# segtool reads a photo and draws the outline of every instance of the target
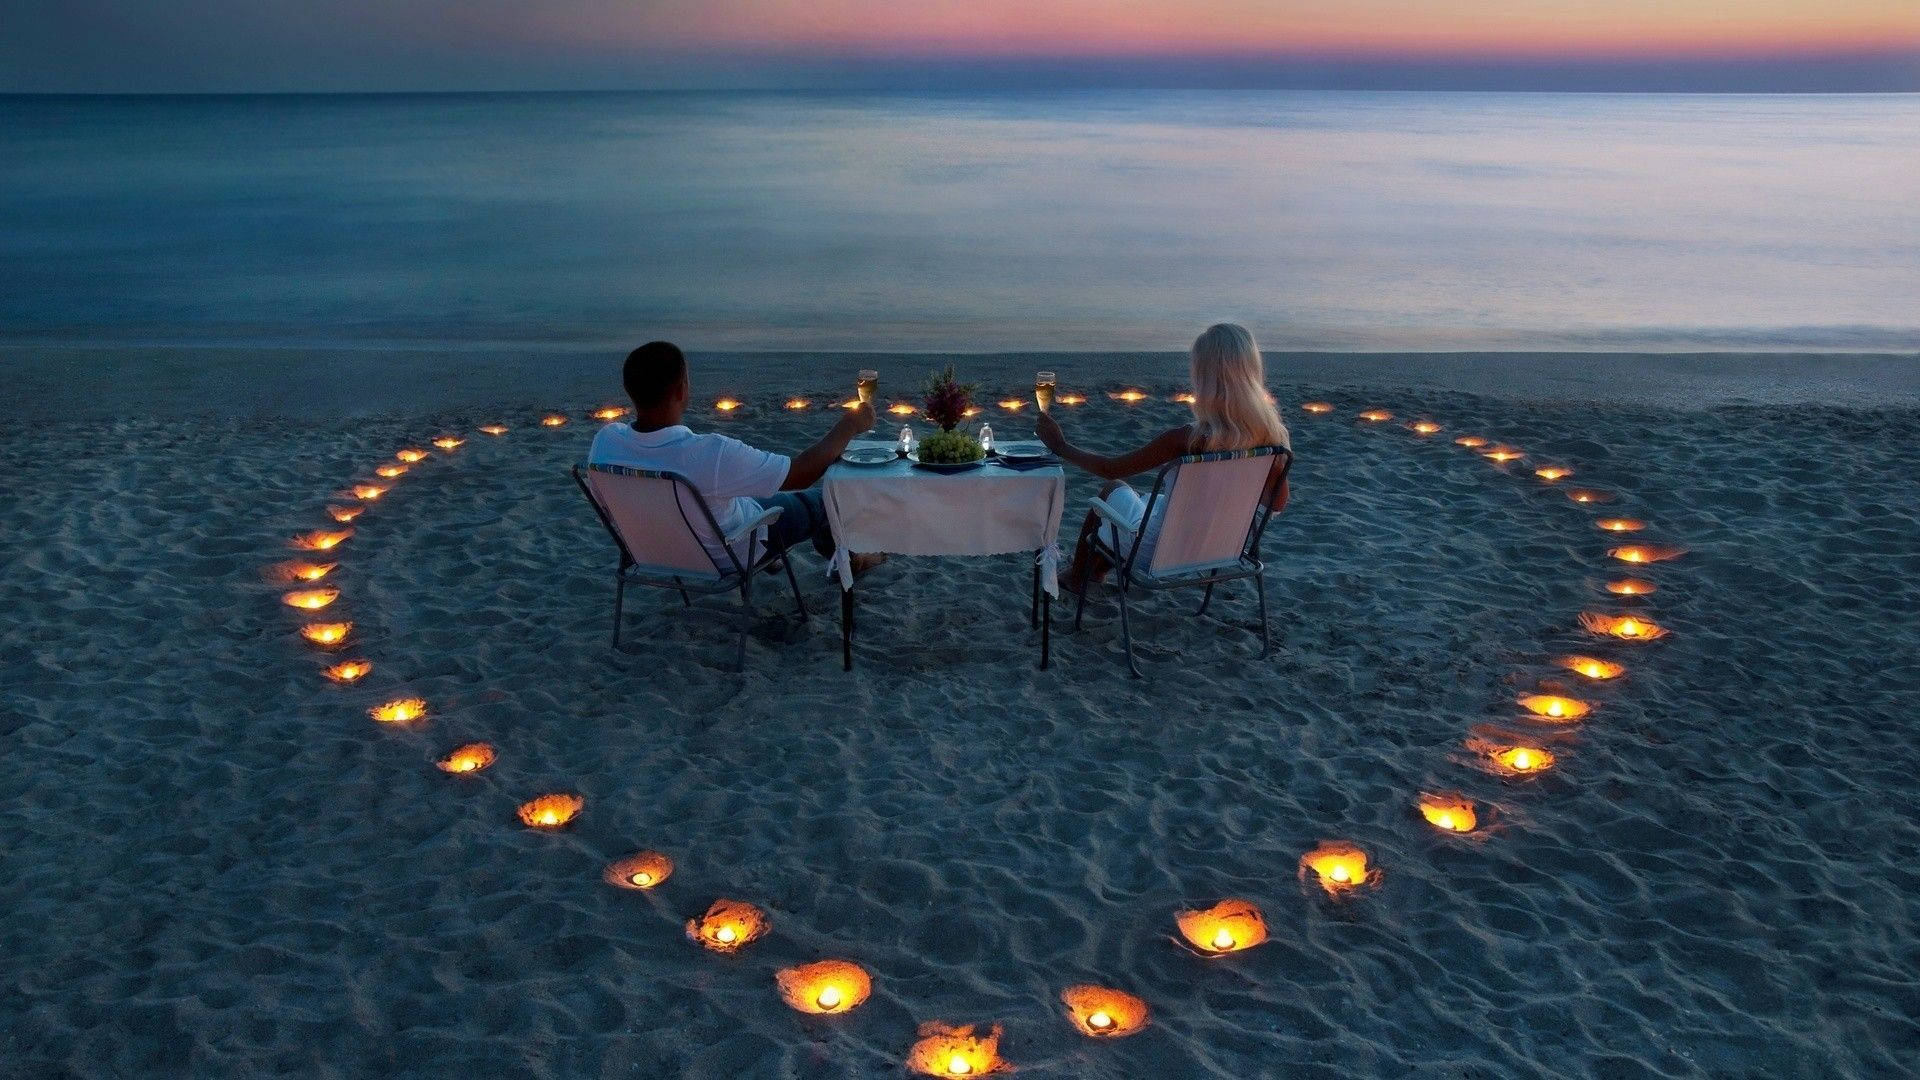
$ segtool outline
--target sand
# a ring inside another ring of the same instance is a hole
[[[1275,379],[1282,402],[1333,401],[1324,419],[1288,410],[1296,432],[1295,502],[1267,536],[1277,655],[1258,661],[1250,589],[1230,589],[1197,621],[1184,598],[1141,605],[1144,682],[1124,678],[1111,597],[1096,592],[1083,631],[1056,635],[1054,669],[1037,673],[1020,560],[895,560],[870,578],[856,672],[840,672],[833,589],[817,561],[802,560],[811,624],[764,620],[737,675],[727,632],[644,597],[631,605],[626,651],[608,649],[612,549],[565,473],[594,429],[582,414],[608,397],[532,375],[478,407],[431,398],[194,417],[206,399],[152,396],[104,418],[45,408],[0,432],[8,498],[0,508],[0,797],[8,834],[0,864],[0,1074],[25,1076],[364,1075],[743,1077],[894,1076],[921,1021],[1004,1022],[1004,1056],[1031,1077],[1897,1076],[1911,1071],[1920,1042],[1920,812],[1912,722],[1920,616],[1920,407],[1888,407],[1635,400]],[[262,570],[395,450],[451,431],[469,440],[418,465],[359,519],[330,578],[355,639],[333,655],[308,646]],[[849,1017],[803,1018],[780,1003],[773,970],[824,956],[855,960],[874,974],[873,998]],[[1203,960],[1173,943],[1174,913],[1233,895],[1263,907],[1273,940],[1244,954]],[[1574,650],[1623,660],[1625,679],[1571,690],[1597,707],[1567,731],[1520,721],[1514,697],[1568,676],[1547,661]],[[832,398],[824,379],[755,373],[746,415],[712,423],[772,447],[798,447],[827,420],[774,407],[791,391]],[[1154,1011],[1143,1034],[1094,1042],[1067,1027],[1059,991],[1089,981],[1137,993]],[[718,896],[750,900],[772,913],[770,936],[726,958],[687,942],[682,925]],[[1166,376],[1149,404],[1065,414],[1076,438],[1111,450],[1177,420]],[[1364,846],[1380,880],[1340,901],[1296,879],[1299,855],[1331,838]],[[1553,772],[1520,780],[1490,773],[1464,747],[1486,729],[1525,732],[1560,756]],[[1633,605],[1599,592],[1619,542],[1681,543],[1686,558],[1633,570],[1662,591]],[[1458,790],[1477,800],[1485,827],[1473,836],[1438,835],[1412,811],[1420,790]],[[601,867],[641,847],[669,852],[680,868],[650,894],[608,888]],[[581,793],[586,810],[566,833],[538,834],[514,820],[520,801],[550,790]],[[1644,646],[1596,641],[1577,615],[1632,608],[1673,631]],[[1576,482],[1621,494],[1604,512],[1650,522],[1624,542],[1558,490]],[[1503,471],[1450,442],[1465,431],[1517,443],[1530,458]],[[450,778],[432,761],[476,738],[499,749],[491,770]],[[375,725],[365,710],[401,695],[427,700],[428,718],[406,730]],[[1353,420],[1370,405],[1445,423],[1441,436]],[[330,657],[374,660],[362,685],[335,687],[318,674]],[[1063,385],[1106,386],[1113,367],[1058,359]],[[1550,486],[1520,467],[1549,461],[1578,471]],[[564,405],[574,422],[545,430],[534,419]],[[1073,515],[1097,486],[1071,478]]]

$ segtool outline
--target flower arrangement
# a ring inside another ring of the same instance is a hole
[[[971,384],[963,384],[956,381],[953,368],[950,364],[944,371],[931,374],[925,390],[924,409],[928,419],[938,424],[943,431],[951,432],[965,416],[971,402],[971,394],[975,387]]]

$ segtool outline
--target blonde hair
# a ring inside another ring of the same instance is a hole
[[[1253,335],[1240,325],[1224,323],[1212,326],[1196,339],[1191,349],[1190,366],[1195,403],[1191,406],[1195,417],[1189,448],[1195,452],[1242,450],[1271,445],[1290,448],[1290,434],[1265,386],[1263,361]]]

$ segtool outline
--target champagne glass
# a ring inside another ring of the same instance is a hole
[[[877,393],[878,373],[875,369],[862,369],[857,373],[856,388],[857,396],[860,401],[870,406],[874,405]]]
[[[1034,392],[1038,409],[1042,412],[1049,412],[1054,401],[1056,385],[1056,373],[1047,371],[1036,372]]]

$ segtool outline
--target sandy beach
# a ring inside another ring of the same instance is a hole
[[[1605,388],[1537,381],[1553,365],[1486,358],[1465,383],[1446,374],[1462,360],[1272,362],[1273,384],[1295,435],[1294,501],[1266,539],[1277,654],[1259,662],[1250,589],[1228,590],[1202,620],[1183,597],[1141,605],[1144,682],[1125,679],[1111,594],[1095,593],[1083,631],[1056,635],[1053,670],[1037,673],[1021,560],[894,560],[866,579],[857,670],[839,670],[835,590],[810,555],[800,565],[812,623],[768,617],[735,675],[728,632],[645,597],[631,604],[625,649],[607,648],[613,550],[567,475],[616,391],[604,356],[596,390],[588,367],[392,368],[382,384],[348,361],[174,384],[158,372],[82,396],[59,388],[59,361],[25,360],[0,447],[10,497],[0,511],[0,795],[10,838],[0,859],[0,1074],[23,1076],[893,1077],[921,1022],[1004,1023],[1003,1057],[1033,1077],[1902,1076],[1920,1045],[1920,818],[1910,726],[1920,634],[1920,411],[1911,356],[1766,368],[1614,361]],[[774,449],[804,446],[828,420],[777,406],[796,393],[823,405],[845,391],[839,366],[695,358],[698,386],[748,403],[695,421]],[[1092,401],[1062,418],[1078,440],[1112,451],[1179,421],[1168,363],[1059,356],[1052,365]],[[312,616],[284,606],[266,571],[400,448],[465,438],[415,465],[357,519],[323,583],[341,598]],[[774,970],[825,956],[854,960],[874,975],[873,998],[847,1017],[801,1017],[775,994]],[[1174,914],[1230,896],[1261,906],[1273,939],[1245,954],[1201,958],[1175,941]],[[1147,1029],[1127,1039],[1086,1040],[1066,1023],[1058,994],[1076,982],[1118,986],[1150,1003]],[[729,957],[700,950],[682,928],[719,896],[769,911],[770,935]],[[1324,839],[1365,847],[1379,880],[1337,899],[1296,876],[1299,856]],[[1558,765],[1537,776],[1501,776],[1468,746],[1505,732],[1552,750]],[[603,884],[604,865],[646,847],[674,857],[673,877],[644,894]],[[1421,791],[1462,792],[1481,817],[1475,834],[1440,834],[1414,811]],[[514,808],[550,790],[582,794],[585,811],[560,834],[523,828]],[[1659,642],[1615,642],[1582,630],[1580,613],[1638,613],[1671,631]],[[1515,699],[1547,687],[1594,705],[1577,725],[1530,722]],[[451,777],[434,760],[477,739],[498,749],[491,769]],[[1682,545],[1684,558],[1629,568],[1605,556],[1621,543]],[[1552,663],[1568,653],[1618,660],[1625,676],[1589,684]],[[1017,356],[975,365],[990,401],[1033,365]],[[295,633],[309,619],[353,622],[347,645],[323,652]],[[1501,467],[1452,442],[1467,433],[1517,445],[1528,456]],[[397,697],[428,703],[414,725],[375,724],[367,709]],[[883,399],[923,378],[921,357],[882,363]],[[332,685],[320,669],[359,656],[375,665],[358,684]],[[1625,599],[1600,588],[1628,570],[1660,591]],[[1096,481],[1070,474],[1069,532]],[[1594,528],[1608,515],[1647,523],[1626,539]],[[1152,393],[1136,407],[1103,396],[1124,380]],[[317,403],[260,389],[329,383]],[[1602,507],[1571,502],[1573,484],[1618,495]]]

